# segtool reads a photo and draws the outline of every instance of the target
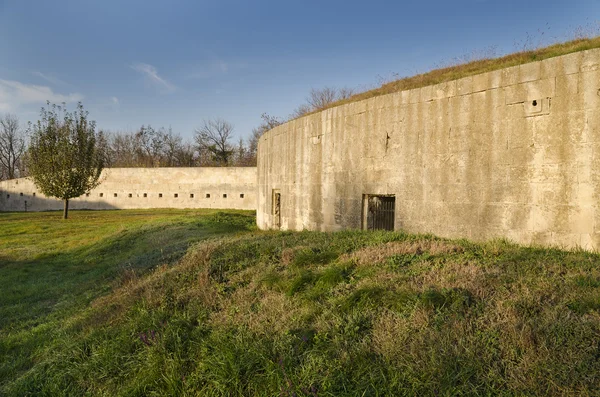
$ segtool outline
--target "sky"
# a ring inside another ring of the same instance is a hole
[[[579,30],[600,32],[600,0],[547,0],[543,2],[518,0],[369,1],[341,0],[302,1],[270,0],[241,1],[237,0],[0,0],[0,114],[15,113],[23,124],[38,119],[40,109],[48,101],[66,104],[72,110],[80,100],[100,129],[132,132],[142,125],[170,128],[184,137],[190,138],[205,119],[223,118],[234,125],[236,139],[248,137],[263,113],[284,118],[303,102],[311,88],[342,87],[364,90],[375,87],[395,76],[408,76],[427,71],[473,55],[503,55],[530,46],[570,39]]]

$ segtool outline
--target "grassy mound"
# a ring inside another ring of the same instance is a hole
[[[582,38],[562,43],[558,43],[542,48],[514,53],[497,58],[478,59],[474,61],[433,70],[420,74],[395,80],[384,84],[377,88],[358,93],[348,98],[331,103],[310,113],[315,113],[330,108],[379,96],[456,80],[462,78],[515,66],[590,49],[600,48],[600,37]]]
[[[267,395],[293,396],[386,395],[595,395],[600,393],[600,257],[592,253],[521,247],[502,241],[479,244],[398,233],[353,231],[336,233],[302,232],[255,232],[198,243],[174,266],[161,266],[145,276],[126,279],[118,288],[66,319],[52,343],[37,352],[34,367],[4,385],[3,393],[25,395],[207,395],[230,396]]]
[[[186,253],[190,245],[209,238],[254,229],[255,217],[248,211],[232,211],[225,213],[209,210],[135,210],[131,211],[72,211],[69,221],[62,221],[58,212],[34,213],[0,213],[0,395],[23,395],[10,387],[11,383],[38,362],[38,355],[48,350],[49,346],[71,336],[63,331],[65,321],[86,308],[94,300],[111,292],[118,286],[129,282],[159,266],[177,263]]]

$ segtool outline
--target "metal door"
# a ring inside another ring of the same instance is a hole
[[[368,230],[387,230],[394,231],[395,209],[395,197],[388,195],[366,195],[364,196],[366,211],[366,221],[363,227]]]
[[[281,195],[279,190],[273,190],[273,206],[272,210],[273,222],[273,227],[277,229],[280,229],[281,225]]]

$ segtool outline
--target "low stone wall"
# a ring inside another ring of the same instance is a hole
[[[336,107],[288,122],[269,131],[260,139],[258,154],[258,199],[257,220],[259,228],[305,229],[330,231],[351,228],[369,228],[375,224],[369,218],[376,208],[390,206],[393,218],[381,223],[397,230],[434,233],[441,236],[480,239],[507,237],[517,242],[600,249],[600,50],[594,49],[478,75],[440,84],[378,97]]]
[[[256,210],[256,167],[240,167],[206,168],[198,167],[196,168],[114,168],[104,170],[101,178],[102,183],[88,194],[70,201],[70,209],[131,209],[154,208],[214,208]],[[53,198],[49,198],[40,193],[32,181],[26,178],[22,178],[0,182],[0,211],[38,211],[62,209],[64,203]]]

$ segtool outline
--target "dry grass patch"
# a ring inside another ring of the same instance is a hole
[[[462,288],[471,291],[478,299],[487,299],[495,292],[490,287],[490,282],[487,275],[496,273],[484,268],[471,261],[450,261],[442,265],[437,266],[421,274],[414,276],[409,283],[413,288],[422,291],[433,287],[443,289]]]
[[[352,261],[360,266],[366,266],[381,263],[387,259],[395,255],[420,255],[424,253],[428,253],[432,255],[459,253],[463,251],[462,247],[453,243],[441,240],[423,240],[421,241],[394,241],[379,245],[366,247],[340,257],[340,261]]]

